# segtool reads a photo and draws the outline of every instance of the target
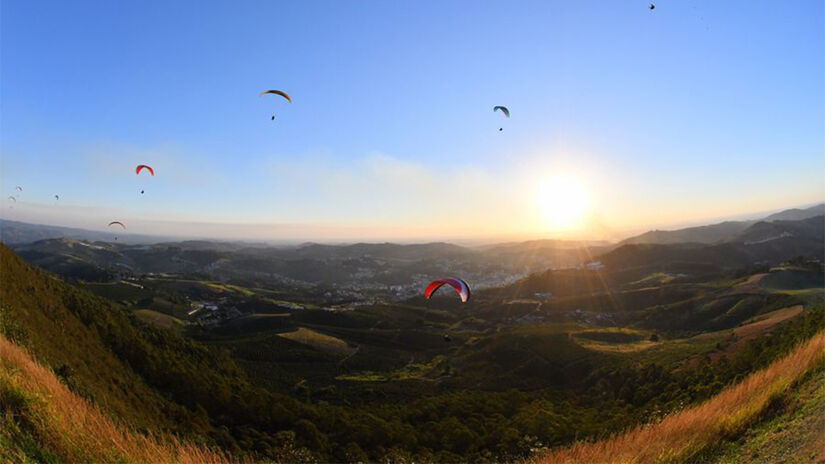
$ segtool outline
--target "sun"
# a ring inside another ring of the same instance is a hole
[[[575,177],[559,174],[544,180],[539,184],[536,193],[536,205],[546,225],[557,230],[569,230],[576,229],[582,226],[590,205],[590,196],[586,185]]]

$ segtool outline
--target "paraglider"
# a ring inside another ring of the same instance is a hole
[[[13,196],[9,196],[8,199],[13,200],[15,202],[18,200]]]
[[[265,90],[259,94],[259,96],[263,96],[267,94],[271,94],[278,95],[283,97],[291,103],[292,103],[292,100],[290,96],[284,92],[279,90]],[[271,118],[271,122],[275,120],[275,116],[276,115],[272,114]]]
[[[442,286],[446,284],[452,286],[460,296],[462,302],[466,303],[470,298],[470,294],[471,294],[469,286],[463,279],[447,278],[445,279],[435,280],[428,285],[425,291],[425,298],[430,299],[433,293],[439,289]]]
[[[23,191],[23,188],[22,187],[18,185],[18,186],[15,187],[15,189],[21,192]]]
[[[109,228],[110,227],[114,225],[118,225],[124,230],[126,230],[126,227],[122,222],[118,221],[113,221],[108,224]],[[118,238],[116,235],[115,238],[116,242],[118,239]]]
[[[146,170],[153,176],[155,175],[153,168],[147,165],[142,164],[137,166],[135,170],[137,176],[138,175],[139,175],[141,171],[145,169]]]
[[[508,108],[504,106],[495,106],[493,110],[494,112],[497,111],[501,111],[509,120],[510,116],[510,112]],[[504,130],[500,127],[499,131],[500,131]]]
[[[55,194],[54,197],[56,201],[59,200],[59,195]]]
[[[290,96],[284,92],[279,90],[265,90],[258,95],[261,96],[268,94],[272,94],[279,95],[283,97],[289,101],[292,104],[292,100]]]
[[[651,3],[649,6],[650,11],[651,10],[654,10],[656,8],[655,4]]]
[[[146,170],[147,171],[154,177],[155,174],[153,168],[150,166],[141,164],[137,166],[135,170],[137,176],[138,175],[139,175],[142,170]],[[144,190],[142,189],[140,193],[144,195]]]

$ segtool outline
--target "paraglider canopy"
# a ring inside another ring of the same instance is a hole
[[[279,90],[265,90],[258,95],[261,96],[268,94],[272,94],[279,95],[283,97],[289,101],[292,104],[292,100],[290,96],[284,92]]]
[[[500,111],[508,118],[510,117],[510,113],[509,109],[504,106],[495,106],[494,108],[494,112],[496,111]]]
[[[13,200],[15,202],[18,200],[13,196],[9,196],[8,199]]]
[[[15,189],[22,192],[23,190],[23,188],[22,187],[18,185],[18,186],[15,187]]]
[[[117,225],[119,225],[124,230],[126,230],[126,227],[122,222],[118,221],[113,221],[108,224],[108,226]]]
[[[651,10],[654,10],[656,8],[655,4],[651,3],[649,6],[650,11]]]
[[[447,278],[445,279],[435,280],[428,285],[425,291],[425,298],[430,299],[433,293],[439,289],[442,286],[446,284],[453,287],[459,295],[462,302],[466,303],[470,298],[470,289],[467,283],[461,279],[451,278]]]
[[[59,196],[55,194],[54,196],[55,200],[59,200]]]
[[[155,175],[153,168],[147,165],[142,164],[137,166],[135,170],[137,176],[141,171],[145,169],[146,170],[153,176]]]

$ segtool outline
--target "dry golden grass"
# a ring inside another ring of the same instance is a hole
[[[753,373],[740,383],[727,388],[713,398],[692,408],[670,415],[658,423],[642,426],[598,442],[582,442],[568,447],[556,449],[534,460],[537,463],[549,464],[558,463],[625,463],[678,462],[724,439],[734,437],[756,419],[776,397],[782,394],[804,375],[807,371],[825,360],[825,333],[820,333],[788,355],[763,370]]]
[[[68,390],[51,371],[34,361],[27,352],[0,336],[0,395],[16,392],[25,398],[25,406],[17,411],[7,409],[5,418],[0,418],[0,427],[4,421],[25,424],[26,431],[35,437],[41,448],[65,462],[213,463],[235,462],[230,456],[204,447],[186,443],[172,437],[162,440],[155,437],[140,435],[116,423],[87,401]],[[0,403],[8,402],[12,399],[0,397]]]

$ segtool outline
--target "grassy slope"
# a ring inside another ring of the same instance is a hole
[[[145,322],[167,329],[179,330],[183,328],[184,322],[179,319],[172,316],[149,309],[140,309],[135,311],[135,314],[137,318]]]
[[[169,431],[230,448],[238,445],[222,426],[235,420],[242,424],[264,424],[277,430],[293,422],[295,411],[301,411],[300,403],[282,396],[274,396],[250,386],[239,367],[223,352],[205,347],[173,332],[142,324],[129,311],[63,282],[46,272],[30,266],[4,246],[0,244],[0,333],[31,351],[38,361],[55,371],[71,389],[120,421],[138,429],[161,433]]]
[[[810,373],[800,386],[786,393],[771,409],[762,422],[748,430],[739,440],[726,443],[696,460],[696,462],[715,462],[728,464],[741,463],[766,463],[781,462],[794,463],[825,462],[825,384],[823,380],[825,369],[819,369]]]
[[[170,462],[187,463],[217,463],[230,461],[226,456],[204,448],[181,442],[173,438],[163,440],[136,433],[116,423],[88,401],[71,392],[51,371],[36,362],[22,349],[0,336],[0,462]]]
[[[89,327],[69,308],[70,300],[80,301],[83,294],[45,272],[27,265],[5,247],[0,247],[0,270],[2,277],[0,284],[0,332],[32,351],[39,361],[61,373],[67,383],[76,391],[100,405],[103,409],[135,426],[153,429],[171,428],[174,424],[168,418],[170,413],[180,412],[180,408],[166,400],[129,367],[114,355],[102,341],[99,333]],[[87,310],[102,313],[113,309],[108,305],[91,299],[85,302]]]
[[[825,359],[825,333],[820,333],[787,356],[773,363],[765,369],[754,373],[738,384],[730,386],[708,401],[669,416],[657,423],[645,426],[593,443],[581,443],[551,451],[536,461],[543,463],[604,462],[630,463],[641,462],[681,462],[696,458],[704,453],[740,436],[762,416],[811,371],[820,369]]]

